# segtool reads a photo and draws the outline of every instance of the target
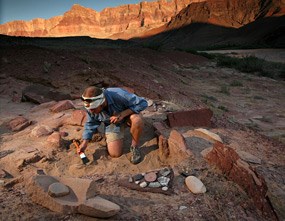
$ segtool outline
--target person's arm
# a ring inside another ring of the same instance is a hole
[[[93,134],[96,132],[98,127],[99,127],[100,123],[96,118],[92,117],[91,116],[89,112],[87,112],[87,119],[84,126],[84,129],[82,137],[83,140],[79,147],[81,148],[77,151],[80,152],[84,152],[86,149],[89,142],[92,138]]]
[[[126,117],[134,113],[131,109],[127,109],[118,114],[114,116],[111,116],[110,118],[110,122],[113,123],[117,123],[121,121]]]
[[[131,93],[124,91],[118,99],[119,103],[120,101],[126,109],[123,111],[119,113],[114,114],[114,116],[110,117],[110,119],[111,123],[115,123],[119,122],[128,116],[135,113],[137,114],[141,112],[143,110],[147,108],[147,101],[143,98]]]

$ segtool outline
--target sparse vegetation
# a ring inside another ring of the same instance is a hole
[[[230,86],[237,87],[242,87],[243,85],[240,81],[236,80],[233,80],[230,84]]]
[[[194,54],[200,55],[212,60],[214,60],[217,62],[217,66],[224,67],[233,68],[242,72],[255,74],[259,74],[257,75],[276,79],[285,79],[285,64],[274,62],[267,61],[263,59],[258,58],[254,56],[249,56],[241,58],[237,58],[224,55],[220,54],[212,53],[200,52],[193,50],[188,50],[183,50],[185,51]],[[182,49],[177,49],[180,50]]]
[[[222,110],[226,112],[228,112],[230,110],[226,107],[221,105],[217,107],[219,108],[218,109]]]
[[[52,65],[52,64],[46,61],[44,61],[43,69],[45,73],[48,73],[49,72]]]
[[[223,84],[223,86],[222,84],[219,92],[227,95],[230,95],[230,91],[228,86]]]
[[[204,94],[203,93],[202,97],[207,100],[215,102],[216,100],[217,102],[217,98],[213,97],[215,96],[211,96]]]
[[[262,76],[276,79],[277,78],[285,78],[285,65],[280,63],[266,61],[262,59],[257,58],[253,56],[250,56],[242,58],[236,58],[220,55],[216,57],[217,61],[217,66],[233,68],[246,73],[256,73],[260,76]]]

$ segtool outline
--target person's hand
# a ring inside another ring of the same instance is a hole
[[[121,115],[119,114],[120,115],[112,116],[110,118],[110,122],[115,124],[119,122],[123,119]]]
[[[88,144],[88,140],[82,140],[84,141],[80,144],[78,149],[77,150],[78,155],[80,152],[84,152],[86,149]]]

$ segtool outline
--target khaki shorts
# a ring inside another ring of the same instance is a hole
[[[123,139],[124,137],[125,131],[125,127],[126,125],[124,123],[119,126],[115,126],[117,125],[112,124],[109,126],[108,127],[108,131],[105,132],[105,135],[107,144],[109,144],[109,143],[114,141]]]

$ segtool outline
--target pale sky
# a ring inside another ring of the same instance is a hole
[[[135,4],[141,2],[142,0],[0,0],[0,24],[15,20],[27,20],[25,21],[31,20],[35,18],[42,18],[47,19],[59,15],[61,15],[72,7],[73,4],[78,4],[85,7],[91,8],[97,11],[101,11],[103,9],[107,7],[115,7],[119,5],[131,4]],[[156,0],[144,0],[149,2]]]

